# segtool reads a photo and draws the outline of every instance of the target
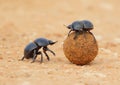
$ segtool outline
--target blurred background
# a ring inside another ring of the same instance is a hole
[[[26,32],[29,30],[35,31],[40,31],[39,34],[41,35],[42,32],[44,36],[44,33],[48,34],[52,34],[52,33],[48,31],[49,30],[53,31],[55,30],[56,32],[61,34],[60,31],[63,33],[67,33],[65,32],[68,31],[63,25],[64,24],[68,25],[69,24],[76,20],[80,20],[87,19],[92,21],[94,25],[95,30],[94,28],[95,34],[96,34],[104,36],[104,38],[111,38],[111,34],[113,38],[114,37],[119,36],[119,23],[120,11],[119,0],[89,0],[91,1],[85,0],[79,0],[73,1],[75,0],[46,0],[42,1],[36,0],[16,0],[0,0],[0,23],[1,29],[4,25],[5,26],[8,24],[13,24],[20,29],[25,32]],[[46,30],[45,31],[43,30],[46,29]],[[47,30],[47,33],[46,32],[46,31]]]

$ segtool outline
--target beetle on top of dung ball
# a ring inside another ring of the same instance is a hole
[[[93,29],[93,25],[91,21],[87,20],[84,20],[80,21],[75,21],[71,24],[67,26],[66,27],[71,30],[69,31],[68,35],[68,37],[73,30],[75,33],[74,39],[76,39],[78,35],[82,32],[84,33],[84,37],[87,38],[85,36],[85,32],[88,32],[94,37],[92,33],[92,32],[89,31]]]
[[[75,21],[71,24],[67,26],[66,27],[71,30],[68,32],[68,36],[64,41],[63,46],[63,50],[65,55],[68,60],[74,64],[80,65],[84,65],[89,63],[94,60],[98,53],[98,45],[96,40],[93,34],[91,33],[93,32],[89,32],[93,29],[93,25],[91,21],[87,20],[83,20],[79,21]]]

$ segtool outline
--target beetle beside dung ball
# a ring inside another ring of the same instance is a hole
[[[24,60],[25,57],[27,59],[32,58],[32,62],[34,62],[37,57],[37,55],[40,55],[41,53],[41,61],[40,61],[42,64],[43,60],[43,55],[41,51],[38,50],[41,48],[43,48],[43,52],[46,56],[48,61],[49,59],[50,61],[50,59],[47,53],[46,52],[46,51],[50,51],[54,56],[56,54],[46,46],[51,45],[52,45],[56,43],[58,41],[54,42],[53,41],[43,38],[39,38],[35,40],[27,45],[24,50],[24,55],[21,60]]]

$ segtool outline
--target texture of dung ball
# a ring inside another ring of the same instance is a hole
[[[94,38],[94,34],[93,36],[89,33],[88,32],[82,33],[79,34],[76,39],[74,39],[75,33],[75,32],[71,33],[65,40],[63,46],[63,50],[65,55],[68,59],[69,61],[75,64],[80,65],[84,65],[89,63],[97,56],[98,52],[98,45],[96,39]]]

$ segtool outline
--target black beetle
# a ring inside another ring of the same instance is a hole
[[[93,25],[90,21],[86,20],[81,20],[83,21],[75,21],[71,24],[66,27],[71,30],[69,31],[68,35],[68,37],[71,31],[75,31],[76,34],[75,35],[74,39],[76,39],[80,32],[84,32],[82,33],[87,32],[88,32],[93,35],[93,34],[89,31],[93,29]]]
[[[75,31],[76,33],[74,39],[76,38],[78,34],[82,31],[84,26],[82,22],[80,21],[74,21],[74,22],[66,27],[71,30],[69,31],[68,35],[69,37],[70,32]]]
[[[35,40],[27,45],[24,50],[24,55],[21,60],[24,60],[24,58],[29,59],[30,58],[34,59],[31,61],[34,62],[37,57],[37,55],[41,54],[41,64],[43,61],[43,55],[41,51],[38,50],[41,48],[43,48],[43,52],[46,56],[48,61],[49,59],[50,61],[50,59],[47,53],[46,52],[46,51],[50,51],[55,57],[55,53],[46,46],[51,45],[52,45],[56,43],[58,41],[54,42],[50,40],[48,40],[44,38],[39,38]]]

